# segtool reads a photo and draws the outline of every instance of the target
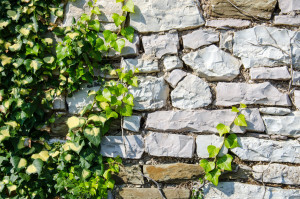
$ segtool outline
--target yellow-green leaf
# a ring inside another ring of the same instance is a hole
[[[21,28],[20,31],[20,33],[24,35],[24,36],[28,36],[30,32],[31,31],[26,28]]]
[[[0,58],[1,58],[1,64],[4,66],[11,63],[12,59],[11,57],[7,57],[6,55],[2,54]]]
[[[47,56],[49,57],[44,57],[43,59],[45,63],[52,64],[54,61],[56,59],[52,56]]]

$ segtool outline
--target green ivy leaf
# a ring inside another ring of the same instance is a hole
[[[134,87],[138,87],[138,77],[134,76],[128,83],[130,85]]]
[[[120,114],[123,116],[131,116],[132,114],[132,106],[128,105],[126,105],[122,107],[120,111]]]
[[[205,159],[201,159],[200,164],[200,166],[204,169],[206,173],[212,171],[215,167],[215,163],[213,162],[209,162],[209,161]]]
[[[89,21],[90,20],[90,16],[84,13],[84,14],[81,15],[81,20],[82,22]]]
[[[223,156],[219,158],[218,157],[217,164],[216,162],[218,168],[222,169],[220,170],[224,170],[231,171],[232,170],[231,165],[231,161],[232,163],[233,157],[229,154],[227,154]]]
[[[129,105],[134,106],[134,98],[132,94],[128,94],[123,98],[123,102]]]
[[[212,158],[218,155],[220,149],[213,145],[209,145],[207,148],[209,155],[210,158]]]
[[[89,28],[90,28],[98,32],[100,31],[100,22],[97,20],[92,20],[88,22],[88,24]]]
[[[114,187],[115,181],[112,179],[110,179],[105,182],[107,188],[113,189]]]
[[[27,169],[26,168],[26,173],[30,175],[30,174],[34,174],[36,173],[40,175],[41,171],[42,173],[43,162],[42,160],[38,158],[39,159],[35,159],[33,162],[33,164],[29,165]]]
[[[225,139],[225,143],[224,141],[225,147],[226,147],[230,149],[238,147],[240,147],[240,145],[238,143],[238,139],[236,134],[231,134],[226,138]]]
[[[69,129],[69,131],[74,130],[72,129],[77,128],[83,126],[85,123],[86,122],[84,118],[80,118],[75,116],[71,116],[73,117],[68,118],[67,123],[66,123]]]
[[[134,4],[132,0],[128,0],[126,4],[122,7],[122,10],[128,12],[135,13],[134,10]]]
[[[84,132],[84,136],[94,145],[97,147],[98,147],[101,141],[101,135],[100,128],[94,127],[92,128],[88,127],[86,128],[85,128],[83,132]]]
[[[221,174],[221,173],[220,169],[215,169],[211,171],[207,173],[206,172],[205,179],[206,179],[211,182],[216,186],[217,186],[219,181],[219,177]]]
[[[111,102],[111,96],[112,96],[110,91],[106,88],[102,91],[102,95],[103,97],[106,101],[107,102]]]
[[[122,29],[121,30],[121,35],[123,35],[126,39],[132,43],[134,38],[134,30],[135,32],[134,28],[133,28],[130,26]]]
[[[116,41],[117,37],[118,36],[114,33],[113,33],[109,30],[105,30],[103,33],[105,41],[109,43]]]
[[[242,103],[240,104],[240,108],[247,108],[247,105]]]
[[[98,15],[102,14],[101,13],[99,7],[95,6],[92,10],[91,13]]]
[[[113,19],[115,24],[117,27],[121,25],[126,19],[126,17],[121,15],[121,17],[119,14],[115,13],[113,13],[112,16]]]
[[[246,123],[245,116],[242,114],[240,114],[235,118],[234,123],[235,125],[240,126],[245,126],[246,128],[247,124],[247,121]]]
[[[123,2],[125,1],[123,0],[116,0],[116,3]]]
[[[218,127],[216,127],[219,133],[220,137],[225,134],[229,133],[230,131],[230,127],[225,125],[221,123],[216,126]]]
[[[118,40],[111,42],[111,46],[117,51],[121,53],[122,50],[125,46],[125,40],[123,39],[118,39]]]
[[[237,108],[233,106],[232,108],[232,112],[234,112],[238,113],[239,112],[238,108]]]

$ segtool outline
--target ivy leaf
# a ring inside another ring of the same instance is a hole
[[[115,181],[112,179],[110,179],[105,182],[107,188],[113,189],[114,187]]]
[[[247,105],[242,103],[240,104],[240,108],[247,108]]]
[[[33,162],[33,164],[29,165],[27,169],[26,168],[26,173],[30,175],[30,174],[34,174],[36,173],[40,175],[40,174],[42,170],[43,165],[43,161],[40,159],[35,159]]]
[[[219,133],[220,137],[225,134],[229,133],[230,131],[230,127],[225,125],[221,123],[216,126],[218,127],[216,127]]]
[[[90,20],[90,16],[84,13],[84,14],[81,15],[81,20],[82,22],[89,21]]]
[[[64,44],[58,44],[56,48],[56,52],[58,60],[59,61],[60,61],[67,57],[71,55],[71,49],[67,46],[62,45]]]
[[[218,157],[217,164],[216,162],[218,168],[222,169],[220,170],[224,170],[231,171],[232,170],[231,165],[231,161],[232,163],[233,157],[229,154],[227,154],[223,156],[219,158]]]
[[[209,162],[209,161],[205,159],[201,159],[200,164],[200,165],[205,171],[207,173],[211,171],[215,168],[215,163],[213,162]]]
[[[134,87],[138,87],[138,77],[134,76],[128,83],[130,83],[128,84]]]
[[[226,138],[225,139],[225,143],[224,141],[225,147],[226,147],[230,149],[238,147],[240,147],[240,145],[238,143],[237,135],[235,134],[231,134]]]
[[[34,55],[38,56],[39,50],[40,50],[40,46],[37,44],[32,47],[34,48],[30,47],[26,47],[26,55]]]
[[[92,110],[93,106],[92,108],[92,104],[89,104],[83,108],[80,112],[80,114],[79,112],[80,116],[82,116],[87,112],[91,110]]]
[[[79,154],[85,144],[83,141],[81,145],[77,144],[79,143],[66,142],[62,147],[64,151],[68,151],[71,150],[77,153],[78,154]]]
[[[111,102],[111,92],[106,88],[102,91],[102,95],[104,99],[108,102]]]
[[[92,10],[91,13],[98,15],[102,14],[101,13],[99,7],[95,6]]]
[[[95,127],[91,128],[88,127],[84,129],[84,135],[91,143],[97,147],[98,147],[101,141],[101,137],[100,128]]]
[[[133,103],[134,99],[134,98],[132,94],[128,94],[123,98],[123,102],[129,105],[134,106],[134,101]]]
[[[247,121],[246,123],[245,116],[242,114],[240,114],[235,118],[234,123],[235,125],[240,126],[245,126],[246,128],[247,124]]]
[[[81,175],[83,179],[84,180],[85,180],[91,176],[91,171],[90,171],[87,169],[83,169]]]
[[[121,31],[121,35],[123,35],[126,39],[132,43],[133,42],[134,34],[134,30],[135,32],[134,27],[133,29],[130,25],[129,27],[123,28]]]
[[[68,118],[67,123],[67,127],[68,125],[69,131],[70,131],[75,128],[77,128],[83,126],[84,122],[85,124],[85,119],[83,118],[79,118],[75,116],[71,116],[73,117]]]
[[[12,58],[7,56],[4,54],[3,53],[0,57],[1,61],[1,64],[4,66],[11,63],[12,59]]]
[[[218,155],[220,149],[213,145],[209,145],[207,148],[209,155],[210,158],[212,158]]]
[[[123,2],[125,1],[123,0],[116,0],[116,3]]]
[[[128,12],[135,13],[134,10],[134,4],[132,0],[128,0],[126,4],[122,7],[122,10]]]
[[[238,113],[239,112],[238,108],[237,108],[233,106],[232,108],[232,112],[234,112]]]
[[[89,21],[88,24],[89,28],[90,28],[98,32],[100,31],[100,22],[96,20],[91,20],[93,21]]]
[[[34,60],[32,60],[29,66],[31,67],[29,68],[32,68],[34,72],[35,72],[41,68],[42,64],[42,62],[40,60],[36,59]]]
[[[112,16],[113,19],[115,24],[117,27],[123,23],[126,19],[126,17],[121,15],[121,17],[119,14],[115,13],[113,13]]]
[[[206,172],[205,179],[206,179],[211,182],[216,186],[217,186],[219,181],[219,177],[221,174],[221,173],[220,169],[215,169],[211,171],[207,173]]]
[[[122,50],[125,46],[125,40],[123,39],[118,39],[117,41],[111,42],[111,46],[117,51],[121,53]]]
[[[114,42],[112,41],[116,41],[117,37],[118,36],[114,33],[113,33],[109,30],[105,30],[103,33],[105,41],[109,43]]]
[[[132,114],[132,106],[128,105],[126,105],[122,107],[120,111],[120,114],[123,116],[131,116]]]
[[[44,56],[43,61],[48,64],[52,64],[55,60],[56,59],[52,56],[47,56],[49,57],[45,57]]]

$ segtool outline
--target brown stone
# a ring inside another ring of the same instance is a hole
[[[134,166],[129,166],[121,167],[119,172],[118,175],[114,175],[113,177],[116,182],[116,184],[144,184],[144,178],[141,174],[140,176],[141,170],[141,169],[139,165],[132,165]]]
[[[160,199],[162,198],[157,188],[123,188],[119,193],[119,195],[115,198],[120,199],[142,199],[140,198],[149,199]],[[164,193],[167,199],[189,199],[190,197],[190,190],[186,189],[178,189],[166,188],[168,189],[163,189],[163,193]]]
[[[209,11],[211,16],[219,17],[232,18],[237,18],[248,19],[253,18],[252,16],[259,18],[266,19],[270,19],[277,2],[277,0],[211,0]],[[233,3],[236,7],[232,6]],[[239,9],[235,8],[238,7]]]
[[[71,116],[63,116],[59,118],[56,118],[55,122],[52,124],[51,125],[51,134],[49,134],[53,137],[65,137],[67,135],[68,131],[69,130],[67,125],[66,123],[68,119]]]
[[[177,164],[152,165],[144,165],[143,170],[144,174],[149,177],[156,181],[160,182],[179,181],[194,179],[196,179],[204,173],[203,169],[198,165],[180,163],[176,163]]]

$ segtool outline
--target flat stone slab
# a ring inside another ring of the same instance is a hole
[[[281,9],[281,13],[288,13],[294,11],[300,11],[300,2],[297,0],[278,0],[280,11]]]
[[[294,99],[295,105],[299,111],[300,107],[300,90],[295,90],[294,93]]]
[[[193,137],[184,135],[172,134],[163,133],[149,132],[149,133],[145,138],[145,151],[150,154],[148,155],[157,156],[173,157],[188,158],[192,158],[195,148],[195,142]]]
[[[220,36],[220,42],[219,47],[224,50],[227,50],[232,53],[233,47],[233,34],[235,33],[228,31],[224,33],[221,33]]]
[[[125,41],[125,46],[122,50],[121,53],[116,51],[112,48],[109,49],[107,56],[110,58],[118,58],[122,56],[123,57],[128,57],[137,56],[139,53],[139,48],[140,40],[138,35],[136,34],[135,33],[132,43],[127,40],[128,39],[123,38]],[[99,34],[101,38],[102,37],[103,38],[101,34]]]
[[[101,142],[101,150],[100,152],[103,156],[108,157],[115,157],[120,156],[121,158],[134,159],[140,159],[142,156],[144,152],[144,140],[142,136],[138,135],[132,135],[128,136],[124,136],[124,142],[122,136],[104,136]]]
[[[282,67],[268,68],[266,67],[250,68],[250,76],[252,80],[263,80],[267,79],[276,80],[290,80],[291,78],[291,76],[286,66]]]
[[[281,116],[290,114],[291,112],[291,110],[287,108],[270,107],[265,107],[267,108],[259,108],[260,113],[268,115],[277,115]]]
[[[179,1],[167,0],[162,1],[160,0],[150,0],[152,1],[144,0],[133,0],[135,7],[135,13],[130,13],[130,25],[136,29],[137,31],[142,33],[149,32],[156,32],[165,31],[173,29],[189,29],[199,27],[205,23],[201,13],[199,9],[200,3],[192,0],[177,0]]]
[[[124,166],[120,167],[120,171],[117,175],[113,175],[113,178],[116,182],[116,184],[132,184],[139,185],[144,184],[144,177],[141,175],[140,174],[142,171],[139,165],[134,165],[132,166]]]
[[[129,117],[124,117],[123,124],[123,128],[131,131],[138,132],[139,132],[141,119],[142,117],[137,115],[133,115]]]
[[[199,158],[209,158],[209,154],[207,150],[207,148],[209,145],[213,145],[217,147],[219,147],[221,146],[223,142],[223,138],[220,137],[215,135],[198,135],[196,139],[197,150],[196,151]],[[223,146],[218,156],[222,156],[228,153],[228,149],[224,146]]]
[[[158,66],[158,60],[150,59],[122,59],[121,64],[121,68],[122,68],[127,72],[130,70],[135,71],[135,69],[138,69],[139,71],[139,73],[148,73],[159,72],[160,70]]]
[[[269,134],[275,134],[287,136],[292,137],[299,136],[300,134],[300,112],[294,112],[290,114],[285,116],[264,116],[262,117],[264,121],[266,128],[266,133]]]
[[[183,68],[183,63],[180,59],[179,57],[175,56],[168,56],[164,58],[163,62],[164,68],[167,70],[165,71],[170,71],[174,69],[179,69]]]
[[[53,101],[53,107],[52,109],[56,111],[66,111],[67,107],[66,106],[66,97],[61,95],[56,97],[55,97]]]
[[[230,150],[236,155],[243,160],[248,161],[255,161],[276,162],[299,163],[300,163],[300,145],[297,140],[283,141],[278,141],[268,140],[251,137],[239,137],[239,145],[242,147],[238,147]]]
[[[216,20],[207,20],[205,25],[211,27],[217,28],[220,29],[237,28],[245,28],[250,26],[251,25],[251,21],[238,19],[220,19]]]
[[[216,31],[208,29],[209,30],[198,29],[200,30],[196,30],[186,35],[182,36],[183,44],[184,48],[196,49],[202,46],[208,45],[219,42],[219,33]]]
[[[300,26],[300,15],[293,16],[287,15],[278,15],[280,16],[275,16],[274,20],[274,24],[277,25],[285,25],[296,26]]]
[[[177,32],[175,33],[168,33],[164,35],[153,34],[149,36],[143,36],[142,41],[146,56],[147,55],[154,56],[160,58],[164,55],[169,54],[176,54],[178,53],[179,45],[179,40]]]
[[[292,85],[296,86],[300,86],[300,72],[296,71],[293,71],[293,80]]]
[[[229,1],[223,0],[211,0],[209,10],[210,8],[210,16],[221,17],[230,18],[234,18],[251,19],[252,17],[253,16],[257,18],[270,19],[277,3],[277,0],[261,1],[262,0],[240,1],[231,1],[233,3],[236,7],[233,6]],[[235,8],[238,7],[239,9]]]
[[[147,77],[139,77],[139,83],[138,87],[130,87],[129,92],[129,93],[133,94],[134,98],[134,105],[133,109],[138,111],[151,110],[159,109],[165,106],[167,102],[167,100],[169,93],[169,87],[167,83],[165,81],[163,77],[158,78],[149,76]]]
[[[296,33],[286,29],[281,29],[273,27],[257,26],[256,27],[235,32],[234,38],[233,53],[236,56],[240,57],[242,61],[245,68],[257,67],[264,66],[273,66],[290,65],[290,56],[289,58],[290,50],[291,38],[293,38],[292,43],[296,43],[294,35]],[[294,47],[295,51],[299,50],[299,44]],[[294,59],[295,66],[299,65]],[[296,56],[296,52],[292,54]]]
[[[235,77],[239,75],[240,71],[241,62],[237,59],[228,53],[224,52],[214,45],[205,48],[194,52],[191,52],[183,56],[182,58],[186,65],[190,66],[199,76],[211,81],[232,81]]]
[[[214,110],[180,111],[158,111],[151,113],[149,113],[146,122],[146,129],[150,130],[163,131],[186,132],[197,132],[214,133],[218,133],[216,127],[220,122],[226,125],[230,125],[234,119],[237,114],[228,109],[226,110]],[[242,133],[246,131],[264,132],[265,129],[262,118],[260,116],[258,109],[247,109],[242,112],[245,116],[248,126],[246,127],[235,127],[231,130],[236,133]]]
[[[203,168],[198,165],[194,164],[176,163],[175,164],[171,164],[153,165],[144,165],[143,168],[143,174],[147,176],[158,182],[179,182],[185,180],[189,180],[198,179],[204,172]]]
[[[230,106],[242,103],[247,104],[271,105],[288,106],[292,105],[290,100],[288,94],[282,93],[274,86],[268,82],[261,83],[257,84],[237,83],[221,83],[223,82],[217,84],[216,91],[216,106]]]
[[[171,99],[173,107],[176,107],[182,109],[193,109],[208,106],[212,101],[212,96],[209,85],[204,81],[198,77],[194,75],[190,74],[187,74],[187,75],[183,80],[179,82],[175,89],[171,92]]]
[[[215,199],[259,199],[287,199],[298,198],[300,194],[300,190],[298,189],[285,189],[273,187],[263,186],[248,184],[237,182],[220,182],[218,186],[216,188],[213,184],[209,184],[205,186],[203,191],[204,193],[204,198]]]
[[[277,164],[273,163],[275,164],[265,165],[257,165],[253,166],[253,176],[255,180],[266,183],[288,184],[295,185],[299,185],[300,183],[300,167],[294,166],[290,166],[281,164]]]
[[[119,196],[115,197],[118,199],[136,199],[140,198],[151,199],[160,199],[161,197],[159,190],[156,188],[122,188],[120,192],[119,191]],[[163,190],[163,194],[164,192],[166,198],[171,199],[189,199],[190,197],[190,191],[189,189],[177,188],[166,188],[164,189]]]
[[[171,87],[175,88],[179,81],[180,82],[187,74],[187,73],[179,69],[176,69],[172,71],[167,78],[164,79],[171,85]]]

